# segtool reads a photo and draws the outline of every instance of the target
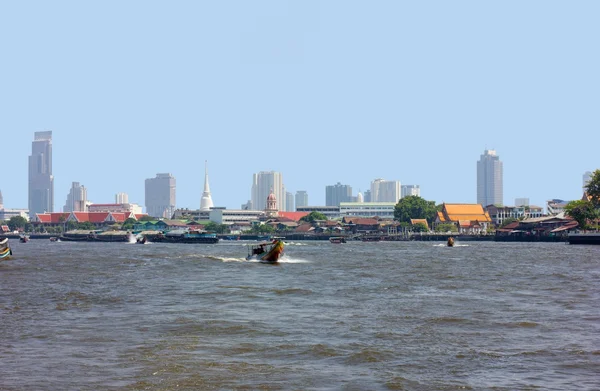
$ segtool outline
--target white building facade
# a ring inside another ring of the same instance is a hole
[[[379,178],[371,182],[370,193],[371,195],[370,202],[392,202],[396,203],[400,200],[401,196],[401,181],[387,181],[383,179]]]

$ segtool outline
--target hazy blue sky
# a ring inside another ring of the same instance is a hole
[[[504,203],[512,206],[516,197],[529,197],[532,204],[543,206],[548,198],[580,199],[583,173],[600,168],[600,49],[600,1],[282,1],[4,1],[0,7],[0,132],[3,168],[0,185],[6,208],[27,208],[28,162],[34,131],[53,130],[55,210],[61,211],[73,180],[87,186],[89,199],[98,203],[114,202],[114,193],[127,192],[131,201],[144,205],[144,180],[167,171],[177,179],[177,207],[199,208],[203,184],[204,161],[208,159],[211,190],[215,205],[237,208],[249,199],[253,172],[282,171],[287,191],[307,190],[310,205],[325,205],[325,186],[340,182],[364,191],[375,177],[421,185],[421,197],[438,202],[476,203],[476,162],[485,149],[495,149],[504,164]]]

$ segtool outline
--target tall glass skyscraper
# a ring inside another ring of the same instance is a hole
[[[300,190],[296,192],[295,197],[295,203],[296,209],[299,207],[308,206],[308,196],[307,192],[303,190]]]
[[[352,187],[348,185],[343,185],[339,182],[334,185],[330,185],[326,186],[326,206],[340,206],[341,202],[352,202]]]
[[[38,213],[53,212],[54,202],[54,179],[52,173],[52,131],[34,132],[34,140],[32,143],[32,153],[29,157],[29,173],[28,196],[28,202],[29,212],[31,217]]]
[[[490,205],[503,206],[503,166],[495,150],[485,150],[483,155],[480,156],[480,159],[477,163],[477,203],[482,205],[484,208]]]
[[[155,178],[150,178],[145,180],[145,200],[146,212],[149,216],[161,218],[171,219],[176,209],[176,179],[169,173],[158,173]]]

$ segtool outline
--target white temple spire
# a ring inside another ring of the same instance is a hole
[[[205,161],[205,172],[204,191],[202,195],[200,209],[202,211],[208,211],[214,206],[213,203],[211,196],[209,185],[208,176],[207,165],[207,161]]]

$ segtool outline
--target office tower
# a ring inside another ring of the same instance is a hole
[[[363,193],[363,198],[365,203],[372,202],[371,191],[372,190],[365,190],[364,195]]]
[[[30,216],[34,216],[38,213],[53,212],[54,200],[54,187],[52,171],[52,131],[34,132],[34,140],[32,143],[32,153],[29,157],[29,178],[28,201]]]
[[[402,185],[401,188],[401,198],[403,198],[409,196],[416,196],[420,197],[420,189],[419,185]]]
[[[200,207],[201,212],[202,211],[208,211],[214,206],[213,203],[211,196],[209,185],[207,167],[207,163],[205,160],[205,172],[204,191],[202,195]]]
[[[481,205],[485,208],[489,205],[503,206],[503,166],[495,150],[485,150],[483,155],[480,156],[480,159],[477,163],[477,203]]]
[[[296,192],[295,199],[295,205],[296,209],[299,207],[308,206],[308,195],[306,191],[301,190]]]
[[[3,202],[3,198],[1,190],[0,192],[0,210],[4,209]]]
[[[351,186],[347,185],[343,185],[339,182],[334,185],[330,185],[326,186],[326,206],[340,206],[340,202],[351,202],[352,196],[352,190]]]
[[[283,183],[283,178],[281,173],[273,171],[262,171],[257,174],[253,174],[253,180],[251,194],[252,208],[255,210],[265,210],[267,198],[271,192],[271,188],[276,199],[277,205],[276,204],[278,210],[285,210],[285,189]]]
[[[118,204],[128,204],[129,202],[127,193],[117,193],[115,196],[115,203]]]
[[[63,212],[83,212],[87,211],[87,189],[78,182],[72,182],[72,186],[69,193],[64,207],[63,208]]]
[[[588,182],[591,180],[592,176],[592,172],[588,171],[586,171],[583,175],[582,180],[583,178],[583,185],[584,191],[587,186]]]
[[[290,192],[286,192],[286,211],[287,211],[291,212],[295,210],[294,207],[294,195]]]
[[[515,201],[515,205],[516,207],[523,206],[529,206],[529,198],[516,198]]]
[[[379,178],[371,182],[371,202],[393,202],[397,203],[401,197],[401,185],[400,181],[387,181],[383,179]]]
[[[176,208],[176,179],[169,173],[158,173],[155,178],[150,178],[145,180],[145,202],[146,212],[149,216],[161,218],[171,219]]]

